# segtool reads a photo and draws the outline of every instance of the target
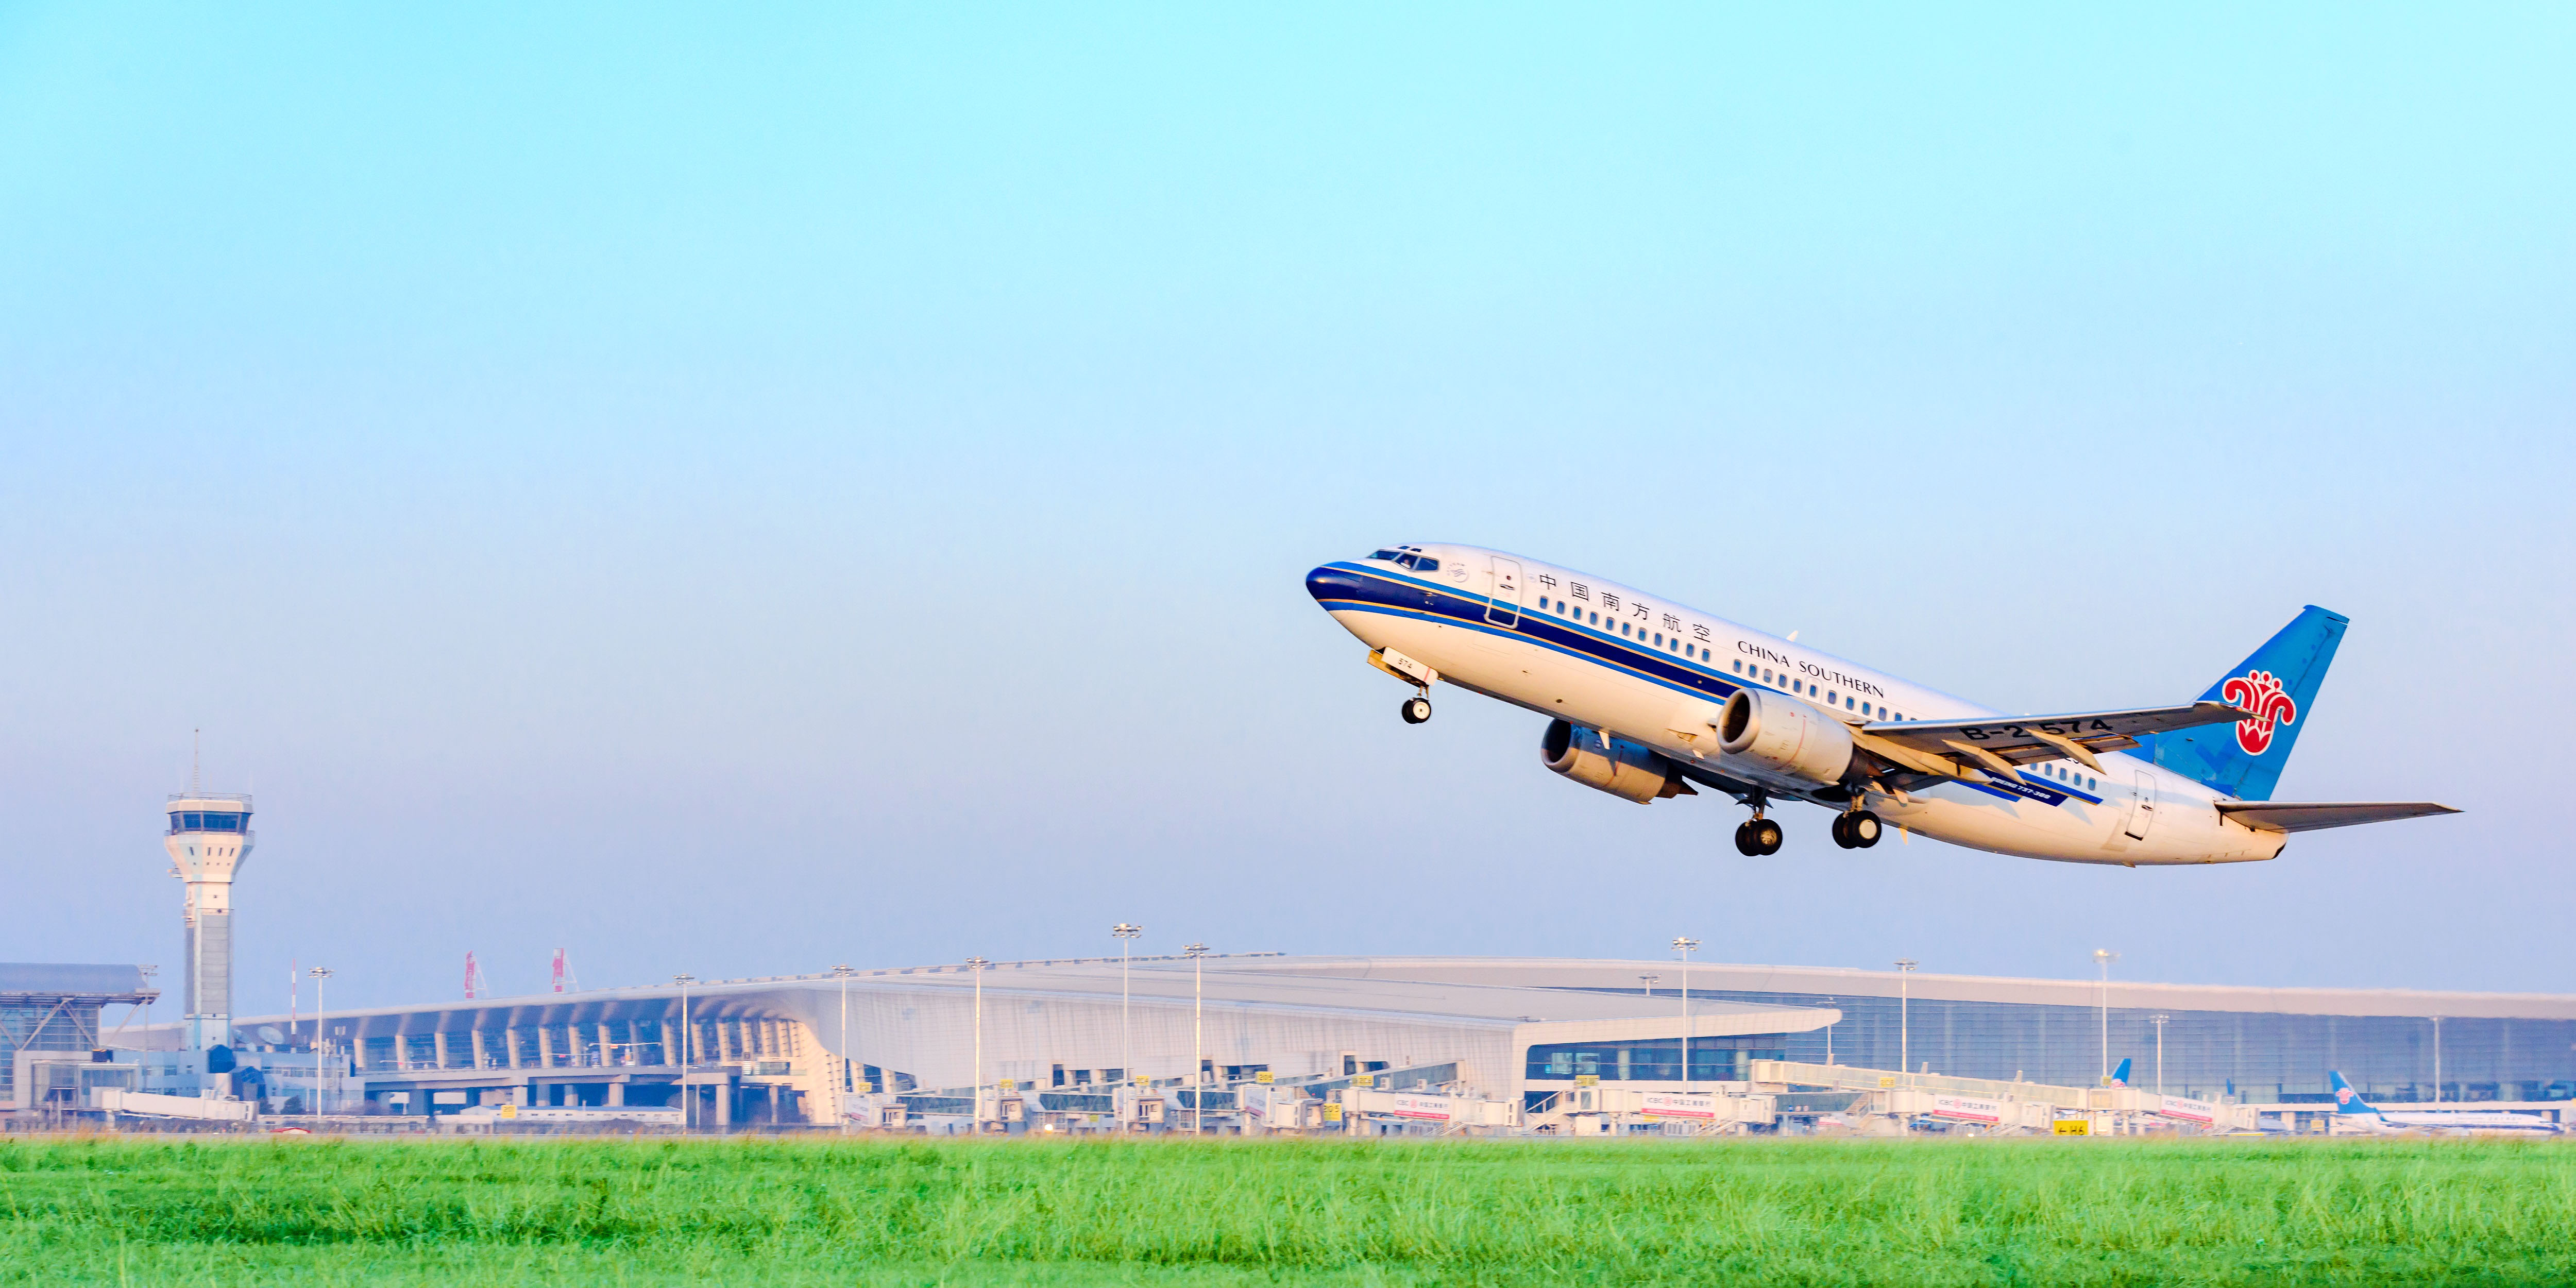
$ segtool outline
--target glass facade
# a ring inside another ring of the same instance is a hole
[[[1680,1038],[1542,1044],[1529,1047],[1524,1076],[1531,1081],[1570,1081],[1582,1076],[1594,1076],[1603,1081],[1682,1081]],[[1700,1037],[1692,1040],[1690,1080],[1695,1082],[1746,1081],[1751,1060],[1793,1058],[1786,1054],[1781,1034],[1734,1037]]]
[[[2329,1101],[2327,1070],[2338,1069],[2366,1096],[2398,1102],[2433,1100],[2435,1026],[2429,1018],[2164,1009],[2163,1084],[2169,1094],[2207,1098],[2224,1095],[2231,1084],[2244,1102]],[[1913,998],[1904,1045],[1914,1064],[1940,1074],[2085,1086],[2097,1084],[2106,1061],[2101,1011],[2095,1007]],[[2576,1019],[2445,1018],[2440,1025],[2442,1101],[2576,1100]],[[1889,1069],[1900,1067],[1899,999],[1892,997],[1693,989],[1693,995],[1726,1000],[1839,1009],[1845,1018],[1829,1028],[1759,1040],[1786,1046],[1786,1059]],[[2133,1059],[2132,1086],[2155,1087],[2157,1038],[2151,1010],[2114,1007],[2108,1013],[2107,1064]],[[1535,1050],[1530,1077],[1539,1077]]]
[[[0,1045],[0,1075],[0,1103],[15,1098],[14,1062],[7,1059],[17,1051],[58,1052],[85,1052],[99,1046],[99,1003],[77,1000],[59,1004],[52,998],[0,1003]]]

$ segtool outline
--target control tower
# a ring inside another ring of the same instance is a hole
[[[232,1013],[233,909],[230,887],[256,840],[249,828],[253,798],[245,794],[192,792],[169,797],[165,846],[173,863],[172,872],[185,883],[183,972],[188,1048],[195,1051],[230,1042]]]

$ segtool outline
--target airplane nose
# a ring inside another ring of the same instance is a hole
[[[1351,598],[1360,585],[1358,579],[1347,572],[1328,566],[1318,566],[1306,574],[1305,583],[1310,595],[1318,601]]]

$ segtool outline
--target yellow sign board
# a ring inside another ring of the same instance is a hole
[[[505,1119],[515,1119],[518,1115],[518,1106],[513,1103],[505,1103],[498,1109],[498,1117]]]
[[[1353,1077],[1351,1085],[1358,1087],[1372,1087],[1374,1083],[1374,1074],[1358,1074]]]
[[[1578,1074],[1575,1079],[1576,1087],[1585,1088],[1598,1086],[1600,1079],[1598,1074]]]
[[[1897,1084],[1894,1076],[1882,1075],[1878,1081],[1879,1088],[1892,1088]]]
[[[2054,1121],[2053,1128],[2054,1134],[2064,1136],[2087,1136],[2091,1134],[2089,1119],[2059,1119]]]
[[[1323,1108],[1323,1119],[1328,1122],[1338,1122],[1342,1120],[1343,1114],[1343,1106],[1338,1103],[1327,1103]]]
[[[999,1081],[999,1090],[1003,1092],[1013,1092],[1017,1090],[1016,1081],[1012,1079],[1006,1078]]]
[[[1274,1080],[1272,1072],[1266,1069],[1255,1072],[1255,1082],[1259,1084],[1271,1084]]]

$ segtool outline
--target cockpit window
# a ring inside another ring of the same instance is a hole
[[[1400,556],[1398,551],[1390,549],[1380,549],[1373,552],[1368,558],[1375,560],[1394,561]]]
[[[1437,572],[1441,566],[1440,561],[1435,558],[1425,556],[1419,558],[1415,566],[1420,572]]]

